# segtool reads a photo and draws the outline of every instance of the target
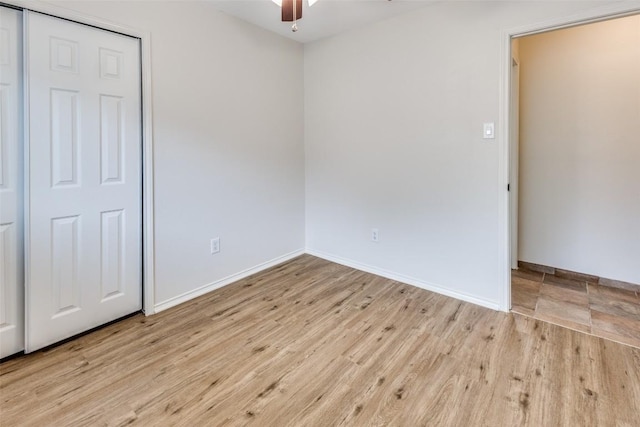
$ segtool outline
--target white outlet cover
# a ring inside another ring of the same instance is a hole
[[[211,254],[215,254],[220,252],[220,238],[218,237],[216,238],[212,238],[210,242],[210,246]]]

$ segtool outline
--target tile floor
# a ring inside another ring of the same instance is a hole
[[[640,348],[640,296],[638,292],[602,286],[585,281],[581,281],[529,270],[521,269],[512,271],[512,311],[524,315],[597,336]]]

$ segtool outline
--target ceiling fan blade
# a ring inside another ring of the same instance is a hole
[[[302,0],[282,0],[282,22],[290,22],[294,21],[293,11],[294,7],[294,1],[296,8],[296,15],[295,20],[302,19]]]

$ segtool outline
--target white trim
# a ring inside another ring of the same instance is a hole
[[[362,271],[380,276],[385,278],[404,283],[423,289],[481,306],[494,310],[500,310],[500,304],[497,302],[475,297],[461,292],[453,291],[443,286],[427,282],[397,273],[375,267],[352,260],[307,248],[306,253],[326,260]]]
[[[143,201],[143,272],[143,310],[146,315],[151,315],[155,313],[154,307],[155,303],[155,225],[154,180],[154,159],[152,99],[151,60],[151,34],[146,32],[146,36],[140,37],[141,49],[141,64],[142,94],[143,154]]]
[[[640,1],[626,1],[580,12],[572,15],[554,19],[539,23],[502,30],[500,38],[500,46],[499,125],[500,132],[498,136],[499,164],[499,176],[498,187],[504,189],[503,195],[499,198],[498,210],[499,230],[499,247],[498,251],[499,261],[500,281],[503,287],[503,298],[500,304],[500,309],[504,311],[510,311],[511,305],[510,245],[509,214],[509,201],[506,189],[509,177],[510,152],[509,148],[510,122],[509,117],[511,109],[510,101],[511,51],[511,42],[512,38],[524,36],[622,17],[640,13]]]
[[[142,150],[143,198],[142,202],[143,214],[143,235],[142,240],[143,254],[143,310],[146,315],[154,314],[155,288],[154,219],[154,185],[152,103],[151,56],[151,32],[115,23],[59,6],[35,0],[3,0],[4,3],[24,9],[47,14],[61,18],[131,36],[140,39],[141,49],[142,123]]]
[[[502,299],[499,305],[500,310],[507,312],[511,310],[511,283],[510,274],[511,270],[510,207],[509,193],[507,189],[510,179],[510,152],[509,148],[510,134],[510,99],[511,89],[510,84],[512,57],[511,46],[511,36],[501,32],[501,40],[507,39],[508,43],[501,43],[499,57],[502,61],[499,70],[499,78],[501,83],[499,87],[499,123],[498,146],[498,188],[500,192],[498,200],[498,274],[499,280],[503,285]],[[506,62],[502,59],[506,57],[510,59]]]
[[[25,351],[28,351],[27,344],[29,341],[29,330],[27,326],[27,320],[29,317],[29,307],[26,303],[29,299],[29,286],[26,285],[30,282],[30,259],[29,254],[31,249],[30,244],[30,214],[31,210],[30,203],[30,154],[28,141],[30,140],[30,123],[29,104],[27,100],[30,94],[29,79],[30,68],[27,59],[29,56],[29,52],[28,48],[29,44],[28,35],[29,19],[28,15],[21,10],[22,18],[22,98],[22,112],[23,172],[23,230],[24,278],[24,296],[23,300],[24,308],[23,316],[24,338],[23,346]]]
[[[550,19],[542,22],[512,28],[502,32],[509,34],[510,37],[522,37],[541,33],[556,30],[592,23],[633,15],[640,13],[640,1],[636,0],[630,0],[583,11],[564,17]]]
[[[228,285],[252,275],[263,271],[274,266],[281,264],[306,253],[302,248],[284,255],[231,275],[214,282],[205,285],[162,302],[155,305],[155,312],[157,313],[168,309],[208,293]]]

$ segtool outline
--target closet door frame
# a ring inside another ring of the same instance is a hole
[[[155,314],[154,216],[154,194],[152,108],[151,58],[151,36],[149,32],[111,22],[58,6],[37,1],[10,0],[2,2],[22,9],[41,13],[133,37],[140,40],[141,54],[141,92],[142,109],[141,114],[142,124],[142,274],[143,312],[147,315]],[[23,95],[24,99],[28,99],[29,89],[27,82],[29,73],[28,64],[24,63],[24,88]],[[24,179],[25,189],[29,184],[28,162],[25,162]],[[28,197],[25,190],[25,199],[24,212],[29,212]],[[24,125],[24,140],[29,141],[28,126]],[[28,215],[25,215],[24,233],[28,233]],[[28,105],[24,104],[24,118],[28,121]],[[25,143],[25,159],[29,158],[28,147]],[[25,235],[25,244],[28,244],[29,238]],[[29,278],[25,276],[25,281],[28,282]],[[29,250],[25,245],[25,253]],[[30,262],[25,257],[25,263]],[[29,272],[27,267],[24,272]]]

